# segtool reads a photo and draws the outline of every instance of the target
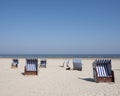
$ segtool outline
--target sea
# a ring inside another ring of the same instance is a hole
[[[120,58],[120,54],[0,54],[0,58],[26,58],[30,57],[33,58],[31,57],[35,58],[33,57],[40,58]]]

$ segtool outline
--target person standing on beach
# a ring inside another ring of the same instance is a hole
[[[63,68],[65,64],[67,68],[68,66],[69,68],[69,60],[67,58],[63,63]]]
[[[69,67],[69,60],[66,60],[66,67]]]

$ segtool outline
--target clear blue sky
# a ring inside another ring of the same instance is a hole
[[[64,54],[120,54],[120,0],[0,0],[0,54],[20,54],[18,53],[25,54],[52,54],[50,53],[57,54],[55,53]]]

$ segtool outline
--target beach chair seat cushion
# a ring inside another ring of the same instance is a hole
[[[106,64],[103,68],[103,66],[96,66],[96,70],[98,74],[98,77],[110,77],[111,76],[111,72],[107,70],[109,70],[106,66],[105,68]]]
[[[34,64],[27,64],[26,66],[26,70],[29,71],[37,71],[36,65]]]

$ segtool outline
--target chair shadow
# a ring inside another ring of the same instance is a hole
[[[116,71],[120,71],[120,69],[113,69]]]
[[[79,79],[91,82],[95,82],[93,78],[80,78],[79,76],[78,80]]]
[[[25,73],[24,72],[20,73],[24,76],[25,76]]]
[[[62,64],[60,67],[64,67]]]

